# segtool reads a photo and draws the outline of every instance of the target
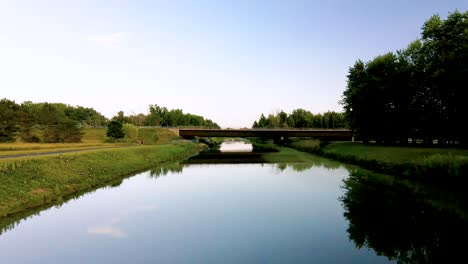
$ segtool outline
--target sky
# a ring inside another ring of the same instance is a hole
[[[436,13],[443,18],[456,9],[463,12],[468,10],[468,1],[402,0],[361,1],[341,0],[316,1],[274,0],[266,1],[244,0],[153,1],[45,0],[0,0],[0,97],[17,101],[57,102],[94,108],[109,118],[122,111],[126,114],[147,113],[149,104],[155,104],[172,109],[176,108],[211,119],[224,127],[249,127],[260,115],[303,108],[315,113],[342,110],[339,101],[346,86],[346,77],[349,68],[358,59],[369,60],[381,54],[405,48],[410,42],[420,37],[421,28],[426,20]]]

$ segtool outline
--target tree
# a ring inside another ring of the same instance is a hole
[[[17,122],[19,106],[13,101],[6,99],[2,99],[0,102],[0,142],[8,142],[15,141],[15,137],[17,129]]]
[[[279,122],[279,126],[282,127],[288,127],[287,120],[288,114],[283,111],[280,111],[278,114]]]
[[[432,114],[439,119],[439,127],[444,127],[444,131],[433,131],[440,134],[445,134],[443,140],[451,141],[455,140],[468,145],[467,139],[468,135],[465,124],[461,121],[468,115],[468,108],[465,101],[468,95],[467,87],[468,83],[468,11],[463,13],[456,11],[448,15],[447,19],[443,20],[437,15],[433,16],[424,24],[422,33],[423,51],[426,56],[424,67],[426,75],[427,82],[424,83],[429,89],[431,95],[436,96],[437,100],[433,100],[431,105],[433,110]]]
[[[60,123],[59,130],[59,137],[60,142],[70,143],[75,142],[80,142],[83,135],[80,128],[80,123],[76,121],[67,118]]]
[[[373,139],[378,142],[407,144],[409,138],[421,140],[431,145],[436,138],[440,144],[468,144],[468,131],[462,121],[468,114],[468,107],[464,101],[468,95],[468,42],[468,12],[462,13],[456,11],[443,20],[438,16],[431,17],[424,25],[421,39],[413,42],[404,50],[378,56],[372,60],[365,63],[359,59],[349,70],[347,87],[343,94],[341,102],[344,107],[347,121],[352,129],[365,141]]]
[[[107,137],[110,137],[116,139],[123,138],[125,135],[122,123],[116,120],[111,120],[113,121],[110,121],[107,127],[107,134],[106,132]]]
[[[258,122],[258,127],[263,128],[267,126],[267,121],[263,113],[262,113]]]
[[[342,128],[346,126],[345,118],[343,113],[331,112],[329,111],[323,114],[314,114],[309,111],[302,109],[295,109],[289,115],[283,111],[281,111],[275,114],[269,114],[267,119],[264,115],[265,114],[261,114],[259,120],[254,122],[253,127],[256,128],[262,128],[266,127],[271,128]]]
[[[169,110],[165,107],[161,107],[157,105],[149,105],[149,114],[145,118],[144,125],[153,126],[200,126],[212,128],[219,128],[219,125],[211,120],[198,115],[194,115],[189,113],[183,113],[182,109],[177,109]],[[131,122],[131,118],[127,120]]]
[[[306,128],[311,127],[312,117],[313,117],[312,113],[306,110],[302,109],[296,109],[294,110],[293,110],[290,116],[294,119],[295,127],[298,128]]]

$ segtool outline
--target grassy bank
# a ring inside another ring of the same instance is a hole
[[[448,179],[455,179],[463,181],[467,181],[468,171],[468,150],[462,149],[436,148],[400,147],[372,145],[367,145],[359,143],[345,142],[325,144],[312,140],[291,142],[290,146],[299,150],[319,154],[336,160],[361,166],[368,169],[378,172],[395,175],[426,180],[442,181]]]
[[[106,149],[59,155],[55,155],[37,158],[24,158],[0,160],[0,217],[30,208],[61,200],[65,196],[81,191],[90,189],[101,184],[115,180],[127,175],[153,167],[162,162],[184,159],[196,154],[200,148],[196,144],[182,142],[175,144],[147,146],[141,146],[126,148]]]
[[[125,138],[122,139],[118,142],[129,143],[135,143],[138,139],[145,144],[165,144],[175,139],[179,138],[176,134],[171,131],[167,129],[161,128],[138,128],[134,126],[131,126],[125,129],[126,134]],[[109,142],[110,139],[106,137],[107,128],[84,128],[83,131],[82,143],[100,143]]]
[[[0,156],[7,156],[29,154],[34,154],[63,151],[103,148],[108,148],[135,145],[138,139],[141,144],[148,145],[166,144],[181,138],[169,130],[162,128],[139,128],[134,127],[136,131],[130,131],[126,137],[115,142],[106,137],[106,128],[84,128],[82,142],[80,143],[28,143],[22,142],[4,143],[0,143]]]

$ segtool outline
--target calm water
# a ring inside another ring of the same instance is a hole
[[[247,142],[231,141],[226,141],[221,144],[220,149],[221,152],[252,152],[253,150],[253,145]]]
[[[326,160],[318,159],[310,164],[173,164],[133,176],[114,186],[100,189],[69,201],[58,207],[53,207],[34,214],[3,220],[0,224],[3,232],[0,236],[0,263],[388,263],[392,259],[402,259],[406,253],[414,257],[407,262],[413,264],[415,257],[431,258],[434,233],[439,236],[436,244],[445,246],[444,234],[455,228],[461,229],[461,235],[466,235],[465,222],[453,222],[451,227],[438,227],[437,232],[428,232],[418,225],[423,222],[425,229],[440,213],[426,220],[420,210],[430,213],[434,211],[414,197],[401,196],[401,189],[396,196],[392,191],[381,192],[376,185],[361,182],[345,168],[338,164]],[[433,225],[444,225],[446,214]],[[411,208],[402,212],[395,211],[409,204]]]

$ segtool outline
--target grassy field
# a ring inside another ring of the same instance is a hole
[[[170,142],[175,139],[179,139],[181,138],[171,131],[167,129],[161,128],[143,128],[129,127],[126,132],[125,138],[119,140],[116,142],[125,143],[137,143],[137,139],[141,142],[146,145],[159,144],[165,144]],[[104,137],[104,142],[111,142],[108,138]],[[82,142],[87,142],[84,138]],[[125,126],[124,129],[125,131]]]
[[[83,128],[83,132],[82,143],[103,143],[105,142],[107,129],[105,128]]]
[[[323,151],[329,153],[334,153],[346,156],[347,155],[354,155],[359,154],[360,158],[368,160],[378,160],[386,162],[399,163],[410,161],[422,161],[434,155],[458,157],[461,158],[468,158],[468,149],[440,148],[403,147],[384,146],[374,145],[367,145],[359,143],[345,142],[340,143],[336,143],[328,145],[323,148]]]
[[[312,153],[317,153],[319,152],[321,147],[320,145],[320,141],[318,140],[307,139],[307,140],[294,141],[290,143],[290,146],[296,149],[307,152]]]
[[[76,148],[84,147],[101,146],[109,145],[105,143],[22,143],[16,142],[14,143],[0,143],[0,151],[17,151],[40,150],[53,150],[57,149]]]
[[[81,150],[101,148],[110,148],[122,146],[127,146],[124,144],[96,143],[97,144],[85,143],[25,143],[2,143],[0,146],[0,157],[5,156],[19,155],[38,154],[46,154],[50,152],[64,151],[75,150]]]
[[[142,146],[87,151],[76,153],[30,158],[4,159],[0,161],[0,217],[37,206],[58,201],[63,197],[81,191],[91,189],[106,182],[118,179],[126,175],[147,169],[166,161],[171,161],[185,159],[199,152],[199,147],[191,143],[182,142],[173,144]]]
[[[105,128],[84,128],[82,142],[80,143],[24,143],[20,142],[8,143],[0,143],[0,156],[43,153],[60,151],[77,150],[125,146],[129,146],[133,145],[137,142],[137,138],[143,141],[143,145],[166,144],[174,140],[179,139],[177,135],[167,129],[159,128],[144,128],[131,131],[130,135],[117,143],[107,143],[106,130]]]
[[[320,154],[330,158],[357,165],[379,172],[397,175],[401,175],[410,178],[417,178],[443,180],[447,177],[460,179],[467,182],[468,172],[468,150],[464,149],[442,148],[397,147],[390,146],[368,145],[360,143],[345,142],[333,143],[325,145],[317,141],[306,140],[291,143],[291,147],[301,150]]]
[[[138,135],[140,139],[142,139],[144,144],[163,144],[171,142],[173,140],[181,138],[179,137],[171,131],[167,129],[153,128],[142,128],[138,130]]]

